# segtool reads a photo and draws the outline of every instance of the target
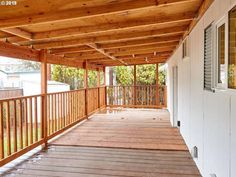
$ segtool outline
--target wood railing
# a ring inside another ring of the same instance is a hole
[[[38,95],[0,100],[0,166],[1,166],[11,161],[36,147],[43,144],[47,145],[47,141],[58,135],[86,118],[91,114],[103,106],[105,106],[105,87],[98,88],[94,88],[88,89],[88,115],[86,115],[86,105],[85,103],[86,89],[65,92],[51,93],[44,95]]]
[[[107,105],[110,106],[132,107],[136,107],[149,108],[147,107],[159,108],[166,107],[167,105],[167,91],[166,86],[162,86],[150,85],[142,85],[140,86],[107,86]],[[158,91],[157,93],[157,89],[158,87]]]

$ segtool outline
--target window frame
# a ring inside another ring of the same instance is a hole
[[[220,89],[224,90],[228,89],[228,67],[229,55],[228,57],[229,49],[229,19],[228,14],[224,16],[215,24],[215,49],[216,47],[215,56],[215,65],[214,63],[215,70],[214,68],[215,73],[214,76],[215,76],[214,80],[215,84],[215,89]],[[225,65],[224,70],[225,74],[224,83],[219,83],[219,74],[222,74],[220,73],[219,72],[219,38],[218,34],[219,28],[223,25],[225,25],[225,50],[224,54],[225,60]]]
[[[190,50],[189,45],[190,47],[189,42],[189,36],[188,36],[183,40],[182,45],[182,59],[190,58]]]

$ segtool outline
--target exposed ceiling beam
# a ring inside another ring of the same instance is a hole
[[[182,13],[169,16],[161,15],[160,15],[156,17],[151,17],[140,19],[136,19],[131,21],[127,21],[119,23],[100,24],[100,25],[89,26],[77,27],[73,28],[50,31],[37,33],[34,34],[34,40],[41,39],[49,39],[60,38],[64,37],[80,35],[81,36],[84,34],[88,35],[89,34],[98,34],[102,32],[107,32],[121,30],[133,28],[146,27],[152,26],[155,25],[159,25],[169,23],[184,22],[192,20],[195,16],[195,13],[191,12],[187,13]]]
[[[138,39],[123,42],[107,43],[100,43],[101,48],[106,49],[120,49],[132,47],[140,47],[148,45],[156,45],[160,44],[160,45],[173,42],[178,42],[182,36],[180,35],[177,36],[153,37],[145,39],[141,39],[137,40]],[[54,48],[50,49],[50,53],[55,54],[62,54],[78,52],[89,52],[95,50],[85,45],[76,45],[78,46],[66,47],[58,48]]]
[[[3,56],[8,57],[28,60],[35,61],[39,61],[39,52],[35,50],[24,47],[19,46],[11,44],[6,42],[1,42],[0,40],[0,56]]]
[[[107,57],[113,60],[118,61],[123,64],[126,65],[128,64],[122,60],[118,59],[114,56],[110,54],[105,52],[102,48],[98,47],[100,46],[96,44],[88,44],[88,46],[94,49],[102,54]]]
[[[20,37],[28,40],[32,40],[32,36],[34,36],[32,34],[19,28],[11,28],[7,29],[3,29],[1,30],[7,33]]]
[[[148,45],[153,44],[162,44],[168,42],[175,42],[180,40],[182,36],[183,35],[172,35],[168,36],[152,37],[151,37],[144,39],[136,39],[123,42],[105,43],[101,43],[101,47],[105,49],[114,49],[121,48],[132,47]]]
[[[88,61],[91,63],[95,63],[93,62],[97,63],[96,62],[98,63],[111,62],[112,62],[110,59],[104,58],[102,59],[92,59]],[[132,61],[141,61],[145,60],[145,57],[139,58],[134,58],[130,57],[128,58],[122,59],[127,62]],[[167,56],[163,56],[157,57],[158,56],[146,57],[150,60],[155,60],[164,59],[168,59],[166,58],[170,55],[165,55]]]
[[[64,48],[52,49],[50,51],[51,54],[64,54],[78,52],[88,52],[93,51],[95,50],[90,47],[85,45],[81,46],[69,47]]]
[[[150,64],[161,63],[165,63],[167,59],[166,57],[166,59],[162,59],[150,60],[148,62],[144,60],[135,61],[131,61],[127,62],[128,65],[132,65],[137,64],[135,65],[139,64],[137,65],[146,64]],[[103,62],[102,65],[109,66],[118,66],[123,64],[116,62],[114,62],[116,63],[112,62]],[[96,62],[93,64],[97,64]]]
[[[143,39],[149,37],[165,36],[170,35],[178,35],[183,34],[186,30],[187,26],[178,26],[174,27],[156,30],[131,33],[126,33],[120,34],[118,33],[114,35],[108,35],[92,37],[83,38],[79,38],[67,40],[56,41],[50,42],[51,41],[37,43],[35,44],[34,42],[20,43],[19,44],[31,46],[29,45],[33,45],[35,49],[39,49],[48,48],[46,49],[64,47],[68,46],[81,45],[85,44],[84,45],[92,43],[106,42],[111,41],[113,42],[118,41],[123,41],[133,39]]]
[[[147,49],[141,50],[131,51],[117,52],[112,55],[117,57],[120,56],[133,55],[142,54],[151,53],[158,52],[156,53],[165,52],[169,52],[173,51],[176,47],[177,46],[172,47],[163,47],[155,49]]]
[[[23,17],[13,18],[8,17],[7,19],[1,19],[0,28],[1,29],[7,28],[24,26],[32,24],[51,23],[51,22],[64,21],[70,19],[74,19],[91,17],[100,16],[104,14],[111,14],[121,12],[125,12],[140,9],[154,7],[161,7],[170,4],[181,3],[185,2],[196,1],[197,0],[131,0],[129,1],[122,2],[116,1],[109,3],[111,4],[101,6],[97,6],[88,8],[86,7],[76,8],[76,7],[69,9],[53,12],[33,14],[32,15],[28,14]]]
[[[119,48],[113,49],[106,49],[105,51],[109,53],[123,52],[128,51],[134,51],[148,49],[153,49],[154,51],[156,50],[157,52],[158,48],[165,47],[172,47],[177,46],[179,42],[177,41],[175,42],[167,42],[160,44],[150,44],[138,46],[126,47]]]

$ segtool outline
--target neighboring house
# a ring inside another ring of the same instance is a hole
[[[4,86],[4,82],[6,82],[7,78],[7,73],[1,70],[0,71],[0,88],[3,88]]]
[[[0,69],[0,88],[4,89],[5,88],[10,89],[17,88],[22,88],[23,90],[23,95],[26,96],[40,94],[41,92],[41,75],[40,71],[36,71],[12,72],[1,71]],[[54,92],[70,91],[70,85],[64,83],[53,81],[48,81],[48,91],[49,93]]]

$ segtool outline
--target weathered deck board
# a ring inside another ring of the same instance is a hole
[[[116,147],[123,148],[146,149],[169,150],[188,150],[180,134],[178,129],[171,127],[169,119],[169,113],[165,110],[151,110],[142,109],[138,110],[132,109],[125,109],[119,110],[115,112],[105,111],[95,115],[90,119],[80,126],[79,126],[65,135],[53,142],[54,145],[77,145],[82,146],[105,147]]]
[[[42,151],[32,157],[4,174],[4,176],[27,177],[118,177],[199,177],[201,176],[180,134],[178,129],[171,127],[169,120],[168,112],[161,110],[137,110],[127,109],[129,110],[120,111],[107,114],[105,112],[95,115],[90,119],[72,130],[53,142],[47,151]]]
[[[187,151],[168,151],[146,150],[123,149],[113,148],[78,147],[64,146],[53,146],[46,152],[41,152],[26,162],[16,167],[17,170],[9,171],[6,176],[27,176],[65,176],[69,177],[80,176],[84,177],[93,176],[102,176],[106,177],[109,176],[142,177],[196,177],[200,176],[198,170]]]

